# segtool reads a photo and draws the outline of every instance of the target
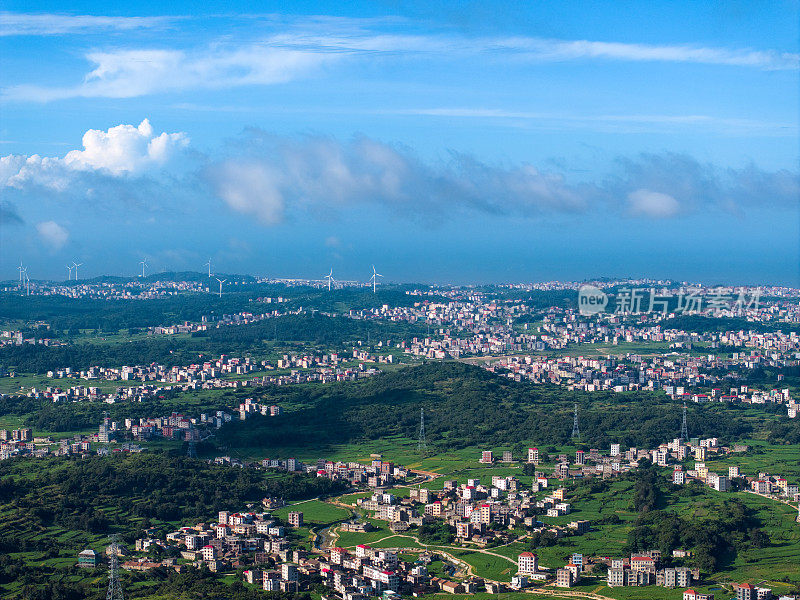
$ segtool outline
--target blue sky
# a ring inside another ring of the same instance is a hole
[[[81,275],[132,274],[143,257],[156,269],[200,269],[210,255],[220,271],[319,278],[331,267],[343,278],[366,278],[373,262],[390,281],[489,282],[617,276],[653,276],[710,282],[798,284],[798,2],[386,3],[263,3],[255,15],[251,3],[226,3],[224,10],[180,2],[111,7],[104,3],[11,3],[0,16],[0,210],[0,278],[15,278],[19,259],[29,264],[31,277],[64,277],[67,261],[84,262]]]

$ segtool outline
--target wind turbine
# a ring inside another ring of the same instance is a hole
[[[144,278],[145,276],[145,268],[149,266],[147,263],[146,259],[139,263],[142,267],[142,273],[141,277]]]
[[[22,259],[21,258],[19,267],[17,267],[19,271],[19,280],[20,286],[22,285],[23,281],[23,274],[26,268],[23,265]]]
[[[219,283],[219,296],[221,299],[222,295],[222,290],[223,282],[224,284],[227,280],[216,278]]]
[[[27,271],[27,267],[22,267],[22,269],[21,273],[24,274],[26,290],[27,295],[29,296],[30,294],[30,280]]]
[[[71,280],[72,272],[72,265],[67,264],[66,267],[68,270],[68,281]]]
[[[72,266],[75,270],[75,279],[77,282],[78,278],[78,267],[83,265],[83,263],[75,263],[74,260]]]
[[[208,277],[211,278],[212,276],[212,260],[213,259],[209,258],[208,262],[203,265],[204,266],[208,266]]]
[[[383,277],[383,275],[377,273],[373,264],[372,266],[373,273],[370,280],[372,284],[374,295],[376,292],[376,278],[379,277]]]
[[[328,291],[332,290],[331,289],[331,283],[335,281],[332,275],[332,269],[331,267],[330,273],[323,278],[326,279],[328,283]]]

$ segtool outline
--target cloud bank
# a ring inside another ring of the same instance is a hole
[[[323,214],[365,206],[378,206],[392,214],[410,218],[449,218],[466,212],[534,217],[546,214],[607,212],[610,218],[627,214],[639,217],[662,219],[706,211],[740,212],[749,209],[792,206],[800,195],[800,178],[796,172],[763,170],[751,164],[739,169],[722,169],[684,154],[666,153],[617,158],[608,175],[593,182],[571,182],[561,173],[541,170],[530,164],[500,165],[486,163],[465,154],[451,153],[448,160],[427,163],[406,148],[362,137],[344,143],[327,137],[281,138],[255,130],[236,144],[237,155],[210,165],[203,174],[216,195],[236,212],[256,216],[263,224],[277,224],[293,213]]]
[[[376,204],[393,214],[411,218],[435,215],[443,216],[471,210],[489,213],[532,215],[546,211],[580,212],[586,209],[590,194],[582,193],[584,186],[570,186],[560,174],[541,172],[531,165],[500,166],[487,164],[465,155],[452,153],[449,160],[434,164],[424,162],[408,149],[361,137],[343,143],[327,137],[311,136],[298,139],[279,138],[253,129],[239,147],[239,155],[213,164],[206,169],[205,176],[215,194],[235,211],[255,216],[266,225],[281,222],[289,212],[331,213],[343,209]]]
[[[284,137],[252,129],[212,156],[191,153],[188,137],[182,133],[156,133],[147,118],[137,126],[123,124],[106,130],[90,130],[83,136],[83,148],[70,151],[63,158],[13,155],[0,158],[0,188],[4,194],[3,219],[5,223],[38,222],[37,231],[54,249],[66,243],[68,235],[48,214],[41,220],[27,213],[46,202],[68,208],[82,205],[126,214],[131,208],[164,215],[208,218],[208,211],[224,209],[255,220],[266,226],[343,216],[353,211],[430,223],[483,214],[529,218],[560,214],[609,219],[639,218],[664,219],[717,211],[739,214],[752,210],[793,207],[800,194],[800,178],[795,171],[765,171],[752,164],[736,169],[724,169],[683,154],[665,153],[620,157],[611,163],[608,174],[589,181],[573,181],[561,172],[543,170],[529,163],[493,164],[453,151],[440,160],[423,160],[407,147],[360,136],[347,141],[321,136]],[[180,174],[177,157],[189,162]]]

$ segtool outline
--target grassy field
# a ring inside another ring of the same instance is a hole
[[[764,472],[774,475],[780,475],[788,479],[789,483],[797,483],[800,479],[800,445],[779,445],[769,444],[763,440],[743,440],[742,443],[750,445],[750,452],[743,454],[735,454],[719,457],[712,456],[705,461],[710,471],[726,474],[729,466],[739,466],[741,474],[757,476],[759,472]]]
[[[511,562],[507,559],[475,551],[463,550],[455,550],[444,547],[440,548],[446,552],[465,562],[471,566],[473,571],[477,576],[487,578],[492,580],[508,582],[517,571],[516,561]]]
[[[319,500],[310,500],[292,504],[273,511],[271,512],[274,516],[279,517],[282,521],[286,521],[289,512],[294,511],[299,511],[303,513],[303,517],[304,523],[311,525],[327,525],[347,519],[351,516],[351,512],[347,510]]]
[[[389,528],[387,523],[383,521],[371,519],[367,519],[375,528],[376,530],[364,533],[337,531],[338,535],[337,546],[347,548],[352,548],[360,544],[372,545],[381,539],[396,535]],[[393,547],[393,544],[388,544],[383,547]],[[401,546],[405,544],[397,544]]]
[[[739,553],[731,563],[713,575],[717,581],[748,581],[754,583],[761,581],[768,581],[779,587],[783,578],[800,581],[800,524],[796,523],[797,509],[769,499],[746,493],[735,493],[737,498],[756,511],[763,524],[763,528],[770,538],[771,543],[768,547]]]

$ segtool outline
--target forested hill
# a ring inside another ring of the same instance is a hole
[[[66,367],[81,370],[97,365],[112,367],[157,363],[168,366],[193,364],[201,358],[215,357],[221,354],[250,355],[259,358],[276,347],[294,343],[322,345],[326,348],[349,351],[359,340],[408,340],[425,334],[426,328],[421,324],[401,322],[362,320],[306,313],[287,315],[243,325],[221,327],[193,333],[190,339],[176,336],[148,336],[143,339],[102,343],[84,342],[52,347],[35,344],[12,345],[0,348],[0,367],[25,373],[41,373]]]
[[[442,362],[408,368],[374,377],[361,383],[308,387],[265,388],[261,396],[263,402],[288,401],[304,406],[276,417],[255,417],[245,422],[230,423],[219,434],[225,445],[236,447],[274,449],[303,447],[323,450],[326,446],[395,435],[415,438],[418,433],[420,408],[424,408],[428,444],[439,450],[476,446],[518,446],[531,443],[547,446],[568,443],[571,435],[573,405],[578,403],[582,443],[590,447],[605,448],[612,442],[641,447],[651,447],[678,436],[680,430],[681,406],[660,394],[645,392],[614,393],[610,392],[572,392],[560,387],[518,383],[479,368],[455,362]],[[765,412],[755,416],[740,407],[715,404],[689,407],[690,435],[713,436],[730,441],[782,426],[778,417]],[[782,432],[782,436],[797,437],[798,431]]]

